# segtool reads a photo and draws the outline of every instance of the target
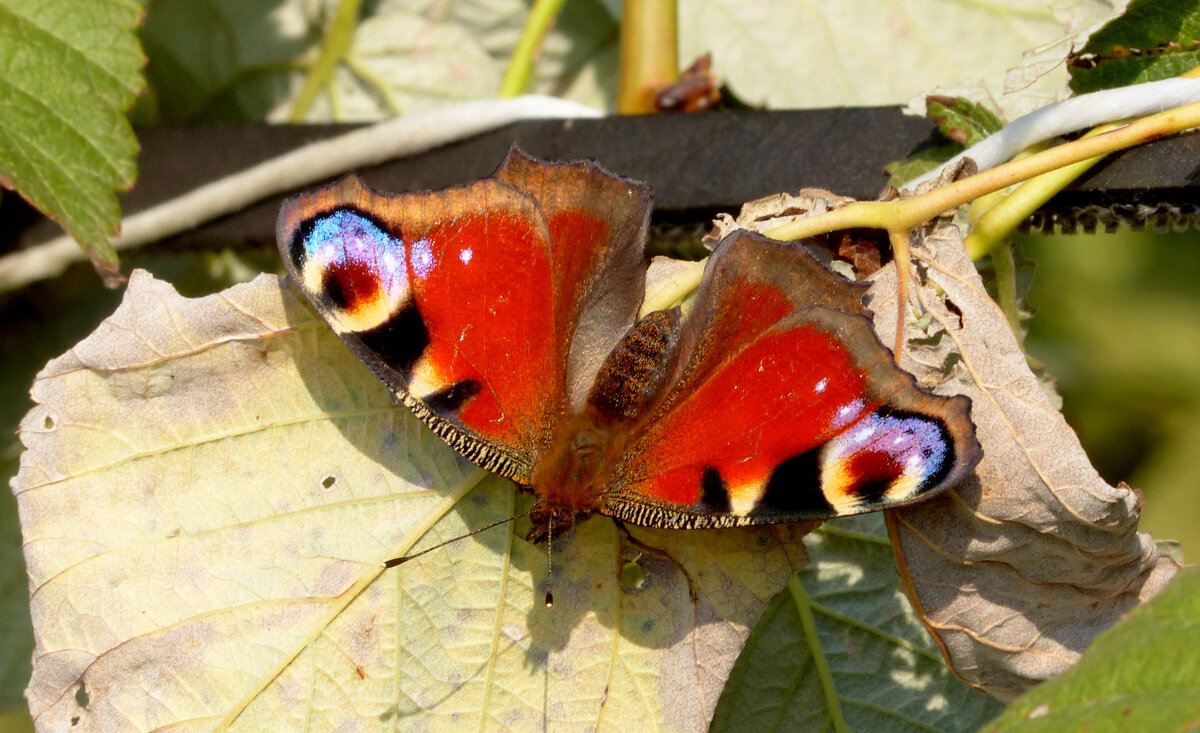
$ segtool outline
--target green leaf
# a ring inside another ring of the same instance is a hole
[[[920,148],[908,157],[888,164],[885,168],[885,172],[889,175],[889,184],[898,188],[910,181],[938,167],[964,149],[961,144],[947,142]]]
[[[806,539],[811,562],[772,602],[759,625],[755,628],[730,676],[714,716],[712,730],[969,731],[1001,710],[1001,703],[966,686],[952,674],[898,586],[893,555],[880,514],[829,521]]]
[[[927,116],[948,139],[970,147],[1003,128],[1003,123],[994,113],[984,106],[962,97],[935,96],[927,97]]]
[[[108,241],[121,216],[114,190],[130,187],[135,177],[136,140],[124,113],[143,84],[140,69],[143,59],[134,31],[143,7],[137,0],[0,0],[0,137],[0,184],[17,190],[36,207],[55,220],[82,244],[93,260],[111,266],[116,256]]]
[[[890,176],[889,184],[898,187],[915,178],[936,168],[968,146],[973,145],[1001,129],[1003,124],[999,117],[989,109],[964,97],[954,97],[931,95],[926,98],[926,115],[934,123],[949,142],[923,147],[906,158],[891,163],[884,169]]]
[[[1195,642],[1200,631],[1200,566],[1185,568],[1152,600],[1134,610],[1126,619],[1096,639],[1075,667],[1066,673],[1039,686],[1014,702],[1000,717],[983,730],[1023,732],[1083,730],[1096,731],[1193,731],[1200,714],[1200,646]]]
[[[1175,77],[1200,64],[1200,0],[1134,0],[1123,14],[1093,34],[1083,49],[1070,60],[1071,88],[1076,94]]]

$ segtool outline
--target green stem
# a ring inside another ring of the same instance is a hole
[[[1019,343],[1023,345],[1020,326],[1017,290],[1017,279],[1013,246],[1010,242],[1005,246],[993,247],[990,252],[994,271],[997,294],[997,302],[1009,323]]]
[[[923,222],[988,194],[1057,169],[1186,129],[1200,125],[1200,101],[1140,119],[1121,128],[1078,140],[1010,162],[910,199],[881,202],[857,202],[821,215],[799,219],[770,229],[763,234],[774,239],[792,241],[853,227],[862,227],[886,230],[892,243],[897,273],[897,313],[893,355],[898,357],[901,352],[906,315],[908,282],[911,277],[907,239],[909,231]]]
[[[971,259],[977,260],[1005,241],[1009,234],[1023,221],[1043,204],[1101,160],[1104,156],[1095,156],[1043,174],[1024,182],[982,216],[972,227],[964,242]],[[1096,136],[1118,128],[1118,123],[1097,127],[1084,137]]]
[[[540,51],[541,44],[561,11],[566,0],[535,0],[504,74],[499,90],[499,97],[513,97],[524,93],[528,86],[533,73],[533,64]]]
[[[707,259],[689,264],[673,275],[664,285],[649,293],[644,301],[639,317],[654,311],[667,309],[678,304],[699,286]]]
[[[294,124],[303,121],[322,86],[329,82],[338,64],[342,60],[351,44],[359,19],[362,4],[362,0],[341,0],[333,20],[329,25],[318,56],[310,69],[296,98],[288,120]]]
[[[849,727],[844,718],[841,708],[841,701],[836,689],[832,674],[819,639],[812,607],[806,591],[799,580],[798,575],[794,575],[787,586],[796,608],[826,702],[829,719],[836,733],[849,733]]]

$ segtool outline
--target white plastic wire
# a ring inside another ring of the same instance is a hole
[[[1175,78],[1086,94],[1049,105],[1019,118],[979,143],[953,157],[940,167],[905,184],[905,190],[911,190],[923,182],[935,179],[945,170],[967,156],[976,162],[981,171],[994,167],[1009,160],[1019,152],[1032,145],[1068,133],[1091,128],[1102,124],[1156,113],[1200,100],[1200,79]]]

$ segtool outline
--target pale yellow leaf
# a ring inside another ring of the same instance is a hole
[[[1068,48],[1060,45],[1058,57],[1043,58],[1037,70],[1028,70],[1026,82],[1020,89],[1005,89],[1002,83],[1010,69],[1025,65],[1024,53],[1113,14],[1115,2],[1107,0],[1013,0],[1009,2],[982,3],[953,0],[859,0],[855,2],[791,2],[787,0],[685,0],[680,3],[680,57],[687,60],[712,51],[715,73],[748,103],[773,108],[872,105],[904,103],[939,88],[971,89],[974,98],[1009,113],[1024,113],[1066,94],[1067,73],[1062,61]]]
[[[14,487],[20,506],[37,639],[29,702],[39,730],[309,730],[586,728],[703,730],[746,635],[772,596],[803,563],[802,527],[676,533],[635,530],[639,539],[671,555],[640,554],[647,579],[635,589],[621,586],[620,569],[637,554],[609,518],[588,519],[555,551],[554,609],[542,606],[546,553],[521,539],[529,524],[492,529],[385,572],[379,563],[514,514],[528,505],[515,488],[464,463],[402,408],[320,321],[271,275],[200,300],[183,299],[168,285],[137,271],[118,311],[71,351],[47,365],[34,384],[35,407],[21,424],[25,452]]]

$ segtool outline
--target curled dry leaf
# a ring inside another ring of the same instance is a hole
[[[1044,395],[1000,309],[991,300],[964,249],[957,227],[942,219],[913,245],[923,285],[914,293],[902,366],[936,394],[968,394],[983,456],[974,477],[932,500],[886,513],[901,575],[915,606],[954,670],[968,683],[1006,700],[1070,667],[1094,638],[1131,609],[1157,592],[1178,570],[1177,562],[1159,553],[1150,535],[1136,532],[1141,496],[1127,486],[1109,487],[1091,466],[1073,430]],[[881,342],[893,343],[896,306],[895,268],[881,269],[867,297]],[[780,198],[779,220],[761,206],[738,217],[741,224],[763,232],[795,215],[795,199]],[[800,203],[815,210],[842,202],[807,189]],[[931,314],[927,328],[917,327],[917,315]]]
[[[1150,535],[1137,532],[1141,496],[1127,486],[1109,487],[1091,465],[1077,437],[1041,389],[1003,315],[987,295],[953,224],[939,223],[917,253],[926,263],[927,284],[918,295],[933,319],[927,333],[910,325],[908,339],[928,343],[942,331],[938,344],[907,349],[903,366],[930,379],[948,368],[952,378],[939,389],[967,394],[973,401],[972,415],[985,453],[974,478],[930,502],[888,513],[889,526],[909,593],[956,671],[967,681],[1003,699],[1013,698],[1036,683],[1061,673],[1076,661],[1093,639],[1138,604],[1153,595],[1177,572],[1178,564],[1159,553]],[[895,320],[894,270],[888,269],[874,286],[877,329],[888,343],[887,325]],[[958,312],[945,308],[952,301]]]
[[[563,723],[590,728],[666,727],[702,731],[747,634],[770,600],[804,562],[803,527],[697,532],[636,532],[639,540],[670,555],[640,554],[641,582],[623,588],[620,575],[632,552],[612,520],[590,519],[555,559],[555,608],[542,604],[546,554],[521,539],[529,524],[493,529],[384,572],[381,561],[448,539],[527,508],[510,482],[484,478],[418,423],[309,311],[272,275],[200,300],[184,299],[166,284],[138,271],[119,310],[74,349],[47,365],[32,388],[36,405],[20,425],[25,450],[14,489],[19,501],[36,639],[34,670],[26,695],[41,730],[262,729],[374,729],[391,726],[544,728]]]
[[[722,213],[716,218],[712,231],[704,237],[705,242],[715,243],[737,229],[742,228],[766,234],[771,228],[790,223],[800,218],[819,215],[853,202],[854,198],[838,195],[821,189],[805,188],[795,194],[778,193],[745,203],[736,218]]]

